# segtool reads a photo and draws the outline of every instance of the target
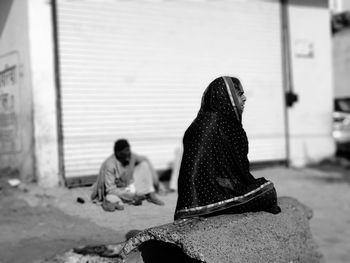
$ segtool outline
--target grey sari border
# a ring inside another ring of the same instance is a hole
[[[253,199],[269,191],[270,190],[274,189],[274,185],[271,181],[267,181],[267,182],[263,184],[257,188],[243,195],[232,198],[222,201],[211,204],[208,205],[182,209],[177,211],[174,218],[181,219],[191,217],[194,215],[198,216],[207,214],[219,211],[228,208],[241,205],[248,202]]]

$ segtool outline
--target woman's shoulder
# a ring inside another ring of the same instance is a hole
[[[207,112],[202,112],[204,113],[199,113],[197,116],[192,122],[187,129],[186,132],[195,130],[199,129],[200,130],[205,130],[210,126],[216,126],[219,120],[219,115],[215,113]]]
[[[193,122],[194,123],[206,123],[210,122],[212,123],[217,122],[221,119],[221,115],[216,112],[199,112],[197,116]]]

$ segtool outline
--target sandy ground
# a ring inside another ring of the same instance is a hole
[[[27,186],[20,189],[7,187],[3,185],[0,194],[0,263],[40,262],[40,260],[49,258],[73,247],[96,244],[116,243],[124,240],[125,233],[131,229],[141,229],[166,223],[173,221],[173,214],[176,203],[177,193],[171,193],[161,197],[165,202],[166,206],[159,206],[146,202],[141,206],[126,206],[124,211],[105,212],[98,206],[89,201],[89,188],[63,189],[65,188],[44,189],[34,186]],[[283,167],[279,167],[253,171],[255,177],[266,177],[274,182],[279,196],[291,196],[296,198],[313,209],[314,215],[311,221],[311,229],[315,240],[318,244],[326,262],[350,262],[350,168],[342,168],[333,164],[314,168],[296,169],[287,169]],[[77,202],[78,196],[86,201],[82,204]]]

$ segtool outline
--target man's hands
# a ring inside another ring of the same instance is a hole
[[[116,186],[119,187],[127,187],[127,183],[119,178],[116,178],[115,181]]]

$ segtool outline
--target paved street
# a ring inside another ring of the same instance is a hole
[[[122,241],[126,232],[131,229],[140,229],[170,222],[172,221],[177,196],[174,192],[161,197],[165,202],[166,206],[158,206],[145,202],[140,206],[126,206],[125,210],[108,213],[89,201],[89,188],[77,188],[69,190],[60,188],[50,189],[43,189],[30,185],[27,192],[18,189],[6,191],[2,190],[0,221],[1,234],[0,239],[0,262],[5,263],[35,262],[79,245],[111,243]],[[325,257],[325,262],[350,262],[350,169],[340,169],[334,166],[325,166],[320,168],[288,169],[281,167],[271,168],[253,171],[255,177],[265,177],[274,181],[279,196],[291,196],[296,198],[313,209],[314,215],[311,221],[311,229],[314,237]],[[76,202],[78,196],[86,200],[83,204]]]

